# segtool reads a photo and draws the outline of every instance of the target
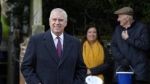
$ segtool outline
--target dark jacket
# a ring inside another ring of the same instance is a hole
[[[133,79],[138,80],[140,80],[147,81],[148,75],[148,61],[147,57],[148,55],[148,51],[150,47],[149,33],[148,32],[147,26],[142,23],[138,22],[134,21],[136,22],[133,22],[131,26],[127,29],[129,37],[125,40],[122,39],[121,34],[123,30],[125,30],[126,29],[121,26],[117,26],[115,30],[114,34],[112,38],[111,48],[112,54],[113,55],[115,60],[114,60],[115,62],[114,73],[114,75],[116,70],[120,65],[120,63],[123,58],[125,58],[130,61],[129,62],[134,71]],[[115,76],[114,76],[115,78],[117,77]]]
[[[103,74],[104,78],[104,82],[105,84],[109,84],[113,81],[111,80],[112,78],[112,73],[113,73],[111,69],[111,57],[109,53],[107,48],[103,46],[104,52],[104,63],[96,67],[92,68],[90,68],[90,70],[93,76],[94,75]]]
[[[104,59],[104,63],[96,67],[92,68],[90,68],[92,75],[95,75],[107,73],[107,71],[110,66],[110,55],[106,47],[103,47],[104,51],[104,56],[105,54]]]
[[[41,84],[83,84],[85,76],[86,76],[86,68],[82,58],[81,47],[80,41],[76,38],[65,33],[64,32],[64,37],[63,52],[61,57],[59,61],[59,59],[57,53],[52,36],[50,32],[50,30],[49,30],[44,33],[32,36],[30,39],[23,61],[21,65],[21,71],[27,83],[28,84],[39,84],[37,83],[41,82]]]

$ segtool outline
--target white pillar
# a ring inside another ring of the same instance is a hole
[[[31,35],[33,35],[39,33],[45,32],[44,31],[44,26],[42,20],[42,0],[31,0],[31,11],[30,18],[30,22],[31,32],[32,30]]]

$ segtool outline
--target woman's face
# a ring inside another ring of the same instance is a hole
[[[87,34],[86,36],[88,41],[91,42],[95,42],[97,38],[97,31],[95,27],[92,27],[88,29]]]

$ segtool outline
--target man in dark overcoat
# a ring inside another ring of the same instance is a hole
[[[133,84],[147,84],[148,78],[148,53],[150,46],[150,42],[148,29],[146,25],[133,19],[134,12],[132,8],[130,7],[124,7],[114,12],[114,14],[117,14],[118,16],[117,22],[118,21],[121,23],[115,29],[114,34],[112,38],[111,47],[112,54],[114,57],[114,64],[115,62],[114,71],[114,82],[117,82],[117,78],[116,71],[120,65],[122,67],[122,71],[130,71],[134,72],[133,77],[133,81],[132,79]],[[130,69],[133,68],[133,71]]]

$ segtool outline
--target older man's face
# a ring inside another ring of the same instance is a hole
[[[117,21],[119,21],[121,26],[123,26],[127,24],[129,20],[129,19],[128,15],[120,14],[122,15],[118,15],[118,17]]]
[[[67,22],[67,21],[64,17],[63,13],[54,12],[53,11],[52,16],[49,20],[49,22],[51,30],[54,34],[58,36],[62,33],[63,33],[65,26],[66,28]]]

